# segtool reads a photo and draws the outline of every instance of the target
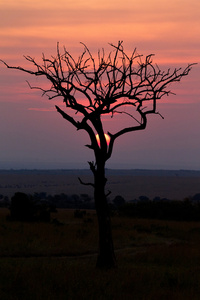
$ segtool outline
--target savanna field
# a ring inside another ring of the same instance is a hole
[[[200,0],[135,1],[107,0],[68,1],[64,0],[32,1],[0,0],[0,91],[0,105],[1,109],[0,132],[0,300],[200,300],[200,150],[199,127],[200,97]],[[112,230],[117,267],[110,269],[95,268],[98,255],[99,232],[106,238],[101,248],[109,241],[109,211],[111,212]],[[109,210],[104,204],[107,197]],[[99,218],[99,231],[95,207]]]
[[[36,223],[9,221],[5,218],[9,215],[9,210],[5,208],[0,208],[0,299],[5,300],[34,300],[47,299],[51,300],[58,299],[133,299],[140,300],[171,299],[169,300],[199,299],[200,295],[200,222],[185,222],[129,218],[115,214],[112,218],[113,237],[118,264],[118,269],[103,271],[95,268],[98,244],[98,233],[96,216],[94,211],[88,210],[82,218],[74,218],[74,210],[61,209],[56,213],[51,213],[51,223],[34,222]]]

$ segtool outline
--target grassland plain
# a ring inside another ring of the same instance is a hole
[[[95,264],[97,253],[97,225],[95,211],[88,211],[82,219],[74,218],[74,211],[63,209],[52,215],[52,220],[56,218],[57,222],[45,223],[31,223],[11,222],[6,220],[9,210],[0,208],[0,300],[41,300],[46,299],[50,300],[97,299],[103,300],[124,299],[148,300],[163,299],[178,300],[199,299],[200,295],[200,222],[181,222],[154,220],[132,219],[116,215],[112,217],[113,234],[118,264],[118,269],[103,271],[95,269]]]
[[[111,197],[112,199],[117,195],[123,196],[127,201],[135,199],[142,195],[148,196],[151,199],[157,196],[175,200],[182,200],[187,197],[200,193],[200,171],[178,170],[115,170],[109,169],[105,171],[108,179],[107,186],[108,190],[112,191]],[[93,180],[91,170],[0,170],[0,194],[11,197],[16,192],[23,192],[29,194],[34,194],[34,192],[45,192],[51,195],[63,193],[70,195],[76,194],[86,193],[93,197],[93,189],[89,186],[81,185],[78,179],[79,176],[84,182],[92,182]]]

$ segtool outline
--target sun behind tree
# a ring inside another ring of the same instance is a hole
[[[66,106],[66,110],[61,109],[58,105],[55,106],[57,110],[65,120],[69,122],[78,130],[84,130],[88,133],[91,143],[85,146],[94,151],[95,162],[89,162],[90,168],[94,176],[94,183],[84,183],[80,180],[84,184],[91,185],[94,189],[94,197],[99,227],[99,251],[96,265],[100,268],[110,268],[116,266],[116,261],[113,244],[111,226],[110,212],[107,200],[108,193],[106,194],[105,188],[107,180],[105,176],[105,167],[107,160],[111,157],[114,144],[117,138],[127,133],[146,129],[148,117],[151,114],[161,115],[157,109],[157,101],[170,94],[169,85],[180,80],[189,74],[192,64],[188,65],[185,69],[178,69],[161,71],[158,66],[153,64],[152,58],[152,54],[145,57],[137,53],[136,48],[129,57],[124,50],[121,40],[117,45],[110,44],[113,50],[106,56],[104,50],[98,52],[98,57],[97,61],[84,43],[84,50],[76,61],[65,48],[63,54],[60,53],[59,44],[57,47],[57,53],[56,57],[47,58],[43,55],[42,60],[42,64],[37,63],[33,57],[25,56],[26,60],[32,64],[33,69],[27,69],[20,67],[13,67],[4,62],[8,68],[16,69],[37,76],[42,76],[46,78],[49,83],[49,88],[45,87],[29,87],[38,89],[42,91],[42,95],[46,95],[49,99],[54,100],[61,97]],[[102,116],[107,115],[114,119],[117,114],[125,114],[131,121],[131,125],[122,127],[117,131],[113,133],[109,132],[105,135]],[[77,111],[79,114],[79,120],[77,117]],[[82,116],[81,122],[80,115]]]
[[[110,140],[110,136],[108,134],[104,133],[104,135],[106,140],[107,146],[109,146]],[[99,148],[101,144],[100,143],[100,139],[98,134],[96,134],[96,138]]]

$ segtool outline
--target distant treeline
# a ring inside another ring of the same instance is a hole
[[[183,221],[200,221],[200,193],[190,198],[185,199],[181,201],[164,199],[156,197],[152,200],[145,196],[140,196],[139,198],[129,202],[126,202],[124,198],[119,195],[109,201],[109,204],[111,212],[129,217],[138,218],[144,218],[159,219]],[[70,196],[63,193],[55,195],[48,195],[44,192],[38,193],[34,193],[32,196],[24,193],[18,192],[10,199],[0,194],[0,207],[9,207],[11,214],[11,219],[17,219],[19,215],[21,220],[50,220],[50,213],[55,212],[57,208],[64,208],[80,210],[91,209],[95,209],[95,205],[93,199],[87,194],[81,194],[79,195],[75,194]]]
[[[156,219],[165,220],[188,221],[200,221],[200,202],[194,203],[188,199],[183,201],[165,201],[167,200],[152,201],[148,200],[144,201],[140,201],[133,203],[126,203],[118,208],[119,213],[126,216],[136,218],[141,218]]]
[[[188,221],[200,221],[200,193],[193,195],[193,197],[187,198],[181,201],[174,200],[170,200],[165,198],[156,197],[152,200],[145,196],[141,196],[133,201],[121,203],[117,208],[119,214],[129,217],[138,218],[158,219],[165,220]]]
[[[22,195],[27,195],[27,197],[32,200],[31,201],[47,205],[51,207],[60,208],[90,209],[94,209],[94,203],[92,198],[87,194],[83,194],[77,195],[79,194],[68,195],[64,193],[52,195],[47,195],[47,193],[46,192],[34,193],[33,195],[20,192],[16,192],[10,200],[7,196],[0,195],[0,207],[10,207],[12,200],[15,195]]]

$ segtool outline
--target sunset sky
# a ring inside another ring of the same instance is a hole
[[[198,63],[193,69],[190,74],[179,83],[169,87],[177,94],[162,99],[158,105],[160,113],[164,116],[164,120],[157,115],[150,116],[146,130],[126,135],[117,140],[112,157],[106,167],[115,168],[188,169],[200,170],[200,0],[143,0],[139,1],[131,0],[122,1],[118,0],[59,0],[55,1],[1,0],[0,5],[0,58],[11,65],[27,66],[23,55],[30,55],[40,62],[43,52],[47,56],[55,55],[57,42],[59,42],[61,49],[64,45],[70,53],[76,57],[82,52],[83,48],[80,42],[85,43],[94,55],[102,46],[107,51],[111,50],[108,43],[117,44],[118,40],[123,40],[125,49],[129,54],[136,47],[138,52],[145,55],[155,54],[154,61],[162,69],[178,67],[186,67],[188,63]],[[8,69],[0,62],[0,109],[1,113],[0,124],[0,169],[45,168],[88,168],[87,161],[93,160],[93,152],[87,148],[83,146],[89,142],[86,133],[76,131],[74,127],[62,119],[55,109],[56,101],[48,101],[46,97],[41,98],[41,93],[28,87],[26,80],[39,86],[40,80],[18,71]],[[115,122],[110,121],[107,125],[112,133],[116,125]]]

